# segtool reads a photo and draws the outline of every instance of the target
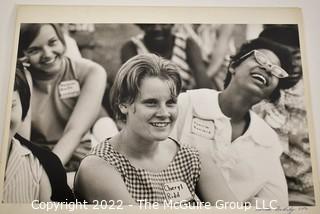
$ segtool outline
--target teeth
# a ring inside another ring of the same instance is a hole
[[[154,122],[156,123],[151,123],[152,126],[159,127],[165,127],[170,123],[166,122]]]
[[[252,74],[252,78],[253,77],[256,79],[260,81],[265,85],[267,84],[267,79],[266,81],[265,77],[260,74]]]
[[[52,59],[48,61],[44,61],[43,64],[48,64],[46,65],[53,63],[55,60],[55,58],[52,58]]]

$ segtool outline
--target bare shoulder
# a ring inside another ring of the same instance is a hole
[[[104,71],[104,69],[101,65],[96,62],[93,61],[89,59],[83,58],[77,58],[75,59],[70,59],[75,66],[80,69],[82,68],[83,69],[90,69],[94,68],[99,69],[103,69]]]
[[[79,169],[77,173],[77,177],[82,175],[84,174],[87,176],[92,176],[95,174],[99,173],[99,170],[105,170],[109,168],[110,168],[110,164],[109,164],[104,160],[96,156],[92,156],[89,156],[83,159],[80,165]]]
[[[101,78],[106,75],[106,72],[104,68],[99,64],[91,60],[83,58],[78,58],[80,59],[71,59],[73,65],[75,70],[80,76],[84,76],[84,77],[90,74],[94,74],[99,76],[99,78]]]
[[[174,153],[174,154],[178,151],[180,147],[179,143],[175,140],[171,138],[168,138],[162,142],[163,147],[165,150],[166,151],[170,154],[170,153]]]
[[[101,201],[102,200],[122,200],[124,204],[134,204],[135,202],[132,198],[128,191],[123,179],[118,171],[109,163],[98,157],[94,156],[87,156],[82,162],[76,176],[75,181],[75,185],[74,189],[77,196],[91,203],[95,200]]]
[[[89,156],[85,158],[84,158],[81,163],[79,168],[76,174],[74,187],[76,192],[81,194],[82,195],[87,195],[87,193],[98,188],[101,183],[101,181],[105,180],[109,176],[113,174],[115,174],[115,170],[109,163],[98,157],[94,156]]]

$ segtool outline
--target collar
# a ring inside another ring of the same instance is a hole
[[[31,151],[20,144],[20,143],[17,139],[13,137],[12,140],[12,147],[7,163],[5,175],[5,184],[4,188],[6,189],[10,182],[15,180],[12,179],[14,175],[19,172],[20,167],[23,163],[23,161],[20,161],[25,157],[29,155],[31,155]]]
[[[219,105],[218,97],[221,92],[215,90],[209,89],[198,89],[196,90],[191,90],[187,91],[190,97],[192,107],[195,115],[202,119],[211,120],[227,120],[230,124],[230,118],[224,115]],[[246,137],[250,138],[257,144],[266,147],[271,147],[275,139],[271,137],[275,135],[274,131],[266,124],[267,123],[252,111],[250,109],[250,123],[247,131],[243,134],[241,138]]]
[[[273,135],[274,137],[274,132],[266,123],[266,122],[257,115],[251,110],[249,111],[250,115],[250,122],[249,126],[247,130],[243,135],[242,137],[247,137],[252,139],[256,144],[266,147],[271,147],[274,142],[273,143],[274,140]]]
[[[25,147],[21,145],[19,141],[15,138],[13,136],[12,141],[12,148],[11,152],[12,154],[16,154],[20,156],[26,156],[32,153],[31,152],[31,151]]]
[[[190,97],[192,106],[193,106],[194,114],[203,119],[211,120],[220,119],[225,119],[230,120],[230,118],[224,115],[220,108],[218,100],[218,96],[220,92],[215,90],[209,89],[199,89],[195,90],[191,90],[187,91]]]

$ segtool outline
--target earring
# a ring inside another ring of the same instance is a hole
[[[128,113],[128,109],[126,105],[124,104],[119,104],[119,108],[121,112],[121,113],[126,115]]]
[[[235,69],[232,67],[230,67],[229,70],[230,73],[233,74],[235,73]]]

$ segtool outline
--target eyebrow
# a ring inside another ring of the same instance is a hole
[[[57,34],[56,36],[52,36],[51,39],[50,37],[48,41],[55,40],[53,39],[58,39],[58,38]]]
[[[39,46],[31,46],[27,48],[26,51],[28,52],[29,51],[41,49],[40,48]]]
[[[142,104],[143,103],[151,101],[156,101],[159,99],[153,98],[144,98],[146,99],[141,99]]]
[[[143,103],[153,101],[157,101],[160,99],[154,98],[144,98],[146,99],[141,99],[142,104]],[[170,96],[171,97],[166,100],[167,101],[171,101],[169,100],[177,101],[177,96]]]
[[[47,42],[51,42],[53,40],[58,39],[60,38],[56,35],[53,35],[52,37],[47,40]],[[34,49],[39,49],[42,47],[38,46],[30,46],[26,49],[27,51],[31,49],[31,50]]]

